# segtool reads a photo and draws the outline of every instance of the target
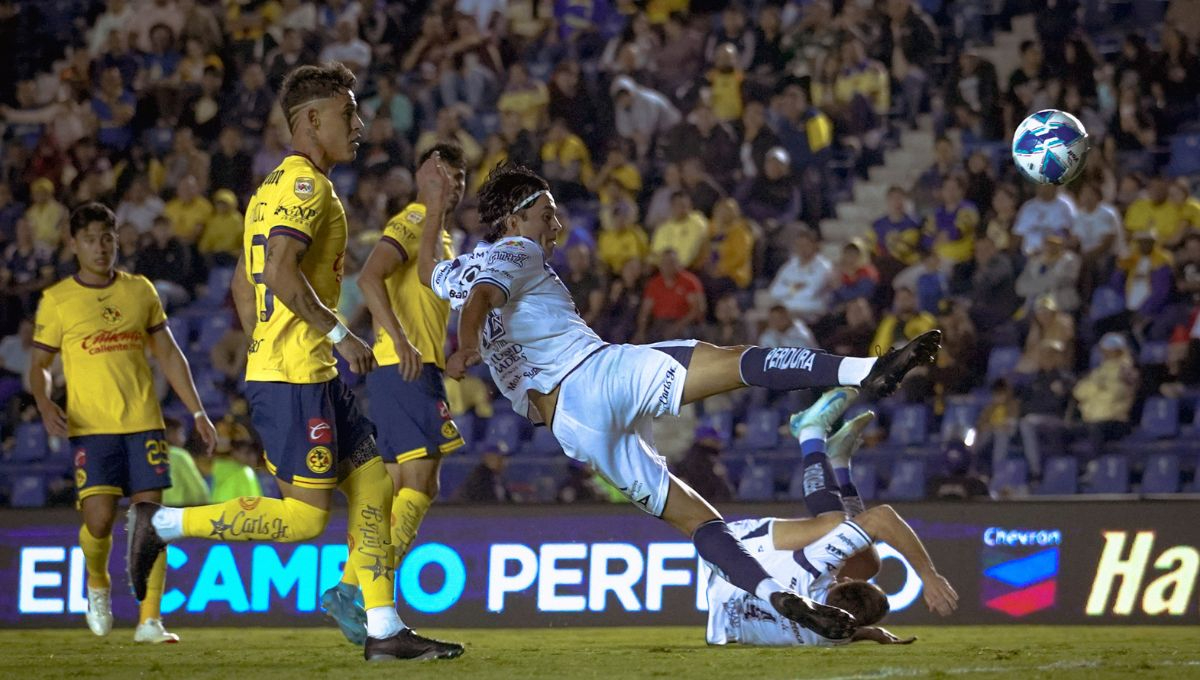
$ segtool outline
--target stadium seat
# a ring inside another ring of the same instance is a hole
[[[1147,494],[1177,493],[1180,486],[1180,459],[1178,455],[1171,453],[1153,454],[1146,462],[1142,479],[1141,492]]]
[[[851,468],[851,477],[861,497],[864,501],[874,500],[878,494],[878,467],[873,461],[862,460],[853,464]]]
[[[186,352],[191,347],[191,319],[184,315],[173,315],[168,318],[168,326],[178,346]]]
[[[1170,140],[1170,158],[1166,170],[1169,175],[1177,177],[1200,174],[1200,133],[1194,132],[1172,136]]]
[[[40,475],[23,474],[13,477],[10,500],[13,508],[37,508],[44,507],[46,503],[46,487],[44,478]]]
[[[224,267],[212,268],[209,274],[205,293],[195,302],[198,306],[209,308],[217,308],[223,306],[225,300],[229,293],[234,272],[234,268]]]
[[[1045,465],[1042,482],[1035,493],[1039,495],[1072,495],[1078,492],[1078,462],[1073,456],[1057,456],[1048,460]]]
[[[774,499],[774,480],[770,466],[764,465],[750,465],[744,472],[738,485],[737,496],[739,501],[768,501]]]
[[[228,331],[233,324],[229,314],[224,312],[216,312],[201,321],[196,342],[198,350],[207,355]]]
[[[488,421],[483,440],[485,446],[503,444],[509,452],[518,452],[526,436],[527,420],[510,411],[506,413],[497,413]]]
[[[1126,456],[1119,454],[1106,454],[1088,466],[1094,468],[1093,473],[1085,491],[1086,493],[1101,494],[1116,494],[1129,493],[1130,487],[1129,461]]]
[[[709,426],[715,429],[718,433],[723,443],[728,444],[732,442],[734,434],[734,417],[732,411],[721,411],[705,415],[701,420],[701,424]]]
[[[779,444],[780,414],[776,410],[768,408],[758,408],[748,411],[745,422],[745,431],[737,443],[738,448],[745,450],[756,451],[776,448]]]
[[[451,456],[443,461],[440,472],[440,488],[438,496],[438,501],[447,501],[452,499],[479,461],[474,458]]]
[[[1123,312],[1125,307],[1123,295],[1116,290],[1108,286],[1101,286],[1093,293],[1088,313],[1088,320],[1093,322],[1098,321]]]
[[[522,451],[526,455],[540,457],[552,457],[563,453],[563,449],[557,440],[549,427],[535,427],[531,438]]]
[[[952,397],[948,402],[943,416],[940,431],[940,437],[944,441],[957,437],[961,438],[966,431],[974,427],[981,411],[981,407],[975,400],[967,398]]]
[[[1147,399],[1143,408],[1140,425],[1130,436],[1131,441],[1145,441],[1159,439],[1168,439],[1178,436],[1180,427],[1179,418],[1179,403],[1178,399],[1159,396],[1155,396]]]
[[[902,446],[918,445],[924,443],[928,437],[929,409],[923,404],[907,404],[899,407],[894,410],[888,436],[889,443]]]
[[[1166,363],[1167,357],[1167,342],[1144,342],[1139,353],[1138,362],[1141,365],[1162,365]]]
[[[994,472],[990,481],[989,488],[993,494],[999,494],[1006,489],[1019,489],[1028,485],[1028,466],[1026,460],[1022,458],[1018,459],[1010,458],[1001,461],[999,467]]]
[[[453,416],[453,419],[458,428],[460,433],[468,447],[471,447],[477,440],[478,417],[472,412],[467,412],[462,414]]]
[[[15,462],[29,462],[43,460],[47,456],[49,449],[47,434],[40,422],[33,422],[20,424],[16,429],[15,436],[16,442],[11,460]]]
[[[915,458],[906,458],[898,461],[893,469],[892,476],[887,488],[883,495],[884,500],[921,500],[925,495],[926,478],[925,473],[925,461]]]
[[[1021,351],[1019,347],[996,347],[991,350],[988,358],[986,375],[987,383],[990,384],[1000,378],[1005,377],[1014,371],[1020,359]]]

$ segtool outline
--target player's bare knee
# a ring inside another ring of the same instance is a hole
[[[109,510],[97,510],[84,514],[84,523],[87,527],[89,533],[96,538],[104,538],[111,535],[115,519],[115,514]]]

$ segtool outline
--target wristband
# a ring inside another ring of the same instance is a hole
[[[194,420],[206,416],[206,414],[204,410],[198,410],[192,414]]]
[[[349,334],[349,330],[343,322],[339,321],[334,328],[329,331],[325,336],[335,344],[339,343]]]

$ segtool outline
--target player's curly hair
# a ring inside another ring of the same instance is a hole
[[[319,66],[311,65],[300,66],[287,74],[280,89],[280,103],[290,129],[294,129],[299,106],[315,100],[335,96],[353,88],[356,83],[356,76],[344,64],[334,61]]]
[[[519,164],[511,163],[502,163],[491,171],[478,192],[478,209],[480,220],[486,227],[483,239],[488,242],[494,242],[502,236],[505,230],[503,219],[513,214],[519,203],[537,192],[550,189],[548,183],[533,171]]]
[[[858,624],[862,626],[872,625],[883,619],[890,612],[890,606],[886,594],[877,586],[865,581],[851,581],[836,585],[828,593],[825,604],[841,608],[854,616]]]
[[[116,230],[116,218],[112,210],[102,203],[92,201],[78,206],[71,214],[69,218],[69,230],[72,237],[76,236],[79,232],[87,229],[88,225],[94,222],[100,222],[108,230]]]

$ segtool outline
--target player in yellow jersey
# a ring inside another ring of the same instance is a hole
[[[375,321],[376,335],[374,354],[379,366],[367,376],[370,414],[379,431],[379,447],[396,491],[392,506],[392,543],[395,553],[395,568],[399,567],[412,544],[424,516],[438,493],[441,457],[465,446],[451,415],[442,374],[445,366],[445,347],[450,306],[420,282],[415,261],[427,207],[419,192],[416,200],[391,218],[358,277],[358,284]],[[352,643],[361,644],[366,635],[355,600],[358,589],[357,573],[347,566],[340,583],[322,594],[322,605]],[[422,155],[417,167],[437,152],[452,176],[452,190],[445,210],[452,211],[461,199],[466,183],[465,160],[460,146],[440,143]],[[441,259],[455,257],[448,232],[441,231]]]
[[[246,377],[252,422],[265,446],[268,466],[276,477],[283,499],[243,497],[220,504],[183,509],[141,503],[131,506],[128,522],[130,579],[138,596],[144,593],[147,567],[168,542],[185,537],[227,541],[301,542],[319,536],[328,520],[335,487],[348,497],[348,562],[363,586],[368,634],[363,650],[366,660],[451,658],[463,653],[460,645],[421,638],[402,623],[394,607],[394,573],[390,537],[392,485],[375,446],[373,424],[359,411],[352,392],[339,380],[333,355],[335,347],[356,373],[368,373],[376,364],[370,348],[339,321],[333,309],[340,294],[347,229],[345,211],[326,172],[334,165],[354,160],[363,126],[354,93],[355,76],[343,65],[335,62],[322,66],[302,66],[288,74],[279,95],[292,132],[293,152],[265,179],[247,206],[244,251],[233,276],[232,289],[240,320],[251,338]]]
[[[84,521],[78,536],[87,567],[88,625],[97,636],[107,635],[112,628],[111,589],[108,565],[117,500],[125,494],[135,501],[161,501],[162,490],[171,485],[164,425],[145,351],[147,345],[171,386],[193,415],[196,428],[211,452],[216,440],[214,428],[201,405],[187,362],[166,325],[166,316],[154,286],[144,277],[115,270],[117,233],[114,212],[100,203],[88,203],[75,210],[70,217],[70,236],[80,271],[45,290],[37,311],[29,382],[47,431],[53,436],[68,437],[73,451],[78,503]],[[165,582],[165,560],[162,555],[151,562],[148,591],[142,601],[135,642],[177,642],[179,637],[163,629],[160,604]],[[49,366],[61,352],[67,383],[67,412],[50,400]]]

